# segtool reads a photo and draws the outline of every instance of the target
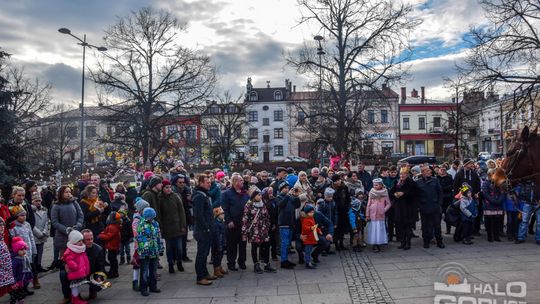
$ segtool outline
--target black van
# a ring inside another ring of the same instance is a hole
[[[432,155],[414,155],[402,159],[397,162],[400,163],[406,163],[414,165],[422,164],[426,163],[431,164],[436,164],[437,162],[436,157]]]

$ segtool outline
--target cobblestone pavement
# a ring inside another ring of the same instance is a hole
[[[536,245],[529,235],[527,243],[517,245],[506,241],[499,243],[488,243],[485,239],[485,235],[476,238],[473,245],[469,246],[453,242],[449,236],[445,234],[446,248],[442,250],[433,245],[428,249],[422,248],[422,239],[414,239],[411,250],[405,251],[397,249],[397,243],[391,243],[383,253],[372,253],[369,247],[362,253],[347,251],[321,258],[322,262],[318,270],[307,270],[302,266],[297,266],[295,270],[280,270],[275,274],[256,275],[248,257],[248,270],[233,273],[217,281],[210,287],[195,286],[194,263],[185,263],[186,272],[170,274],[165,270],[161,270],[161,280],[157,285],[163,292],[145,297],[131,290],[131,267],[126,265],[120,266],[120,278],[112,280],[113,287],[100,293],[95,303],[180,303],[184,304],[239,303],[257,304],[264,303],[340,304],[345,303],[433,303],[435,294],[433,282],[437,281],[437,268],[449,261],[456,262],[464,266],[470,283],[496,284],[503,285],[511,281],[523,281],[527,283],[527,303],[540,303],[540,246]],[[58,272],[42,274],[42,289],[36,290],[36,294],[27,298],[26,303],[57,303],[62,297],[59,284]],[[45,265],[49,265],[52,258],[51,241],[46,248]],[[189,243],[189,256],[195,258],[195,241]],[[2,297],[0,303],[8,303],[8,297]],[[297,261],[297,254],[290,256],[291,261]],[[88,293],[83,288],[83,296]],[[161,263],[166,263],[163,257]]]

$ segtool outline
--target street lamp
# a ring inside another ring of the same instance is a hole
[[[317,35],[313,37],[318,43],[317,54],[319,57],[319,89],[318,87],[320,105],[322,105],[322,98],[323,100],[322,93],[322,57],[325,53],[323,50],[321,41],[325,39],[320,35]],[[324,151],[323,149],[321,160],[322,160],[320,166],[321,168],[324,164]]]
[[[81,98],[80,108],[81,114],[80,126],[81,130],[80,151],[80,174],[82,175],[84,172],[84,111],[84,99],[85,77],[85,53],[86,47],[91,48],[97,49],[97,50],[102,52],[107,50],[107,48],[100,46],[100,47],[87,43],[86,38],[86,34],[84,34],[82,39],[72,34],[70,30],[66,28],[60,28],[58,31],[63,34],[68,34],[80,42],[76,44],[83,46],[83,56],[82,75]]]

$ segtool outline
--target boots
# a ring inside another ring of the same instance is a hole
[[[168,267],[168,272],[172,274],[173,273],[175,273],[174,264],[169,264]]]
[[[131,264],[131,257],[128,255],[126,258],[127,263],[125,264],[129,264],[127,265]]]
[[[182,262],[177,262],[177,268],[179,272],[184,272],[184,268],[182,264]]]
[[[139,288],[139,284],[138,280],[133,280],[132,283],[132,289],[137,292],[141,290]]]
[[[411,247],[411,236],[406,236],[405,239],[405,244],[403,248],[403,250],[409,250]]]
[[[88,302],[83,300],[78,296],[72,296],[71,299],[72,304],[87,304]]]
[[[220,267],[214,267],[214,276],[218,277],[219,278],[223,278],[224,276],[225,275],[221,272]]]
[[[443,249],[441,248],[445,248],[445,246],[442,239],[438,239],[436,243],[437,243],[437,247]]]
[[[304,257],[303,253],[300,253],[298,258],[298,262],[299,266],[300,264],[304,264]]]
[[[400,246],[396,247],[399,249],[404,249],[406,245],[406,238],[404,237],[401,241],[401,242]]]
[[[125,260],[124,256],[121,256],[120,259],[119,265],[121,265],[125,264]]]
[[[269,264],[271,263],[269,263],[265,265],[264,270],[266,272],[271,273],[275,273],[278,271]]]
[[[255,273],[260,274],[264,273],[263,268],[262,270],[261,264],[262,263],[258,262],[256,263],[255,263],[254,267],[254,271]]]
[[[39,280],[37,276],[36,275],[33,279],[33,288],[36,289],[40,289],[41,287],[40,282],[39,284]]]
[[[225,275],[229,274],[228,270],[226,270],[221,266],[219,266],[220,272],[224,275]]]

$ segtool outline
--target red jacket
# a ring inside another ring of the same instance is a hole
[[[107,226],[104,231],[99,234],[99,239],[103,241],[105,246],[104,246],[106,250],[118,251],[120,250],[121,240],[121,227],[119,223],[112,223],[108,225]]]
[[[306,245],[315,245],[319,242],[318,241],[315,236],[312,227],[316,225],[314,217],[308,217],[306,216],[301,218],[302,228],[303,244]],[[321,230],[317,227],[317,234],[322,234]]]
[[[68,280],[74,280],[81,279],[87,277],[90,273],[90,265],[89,260],[85,252],[80,253],[76,253],[72,251],[68,248],[64,253],[62,260],[65,262],[67,270]]]

